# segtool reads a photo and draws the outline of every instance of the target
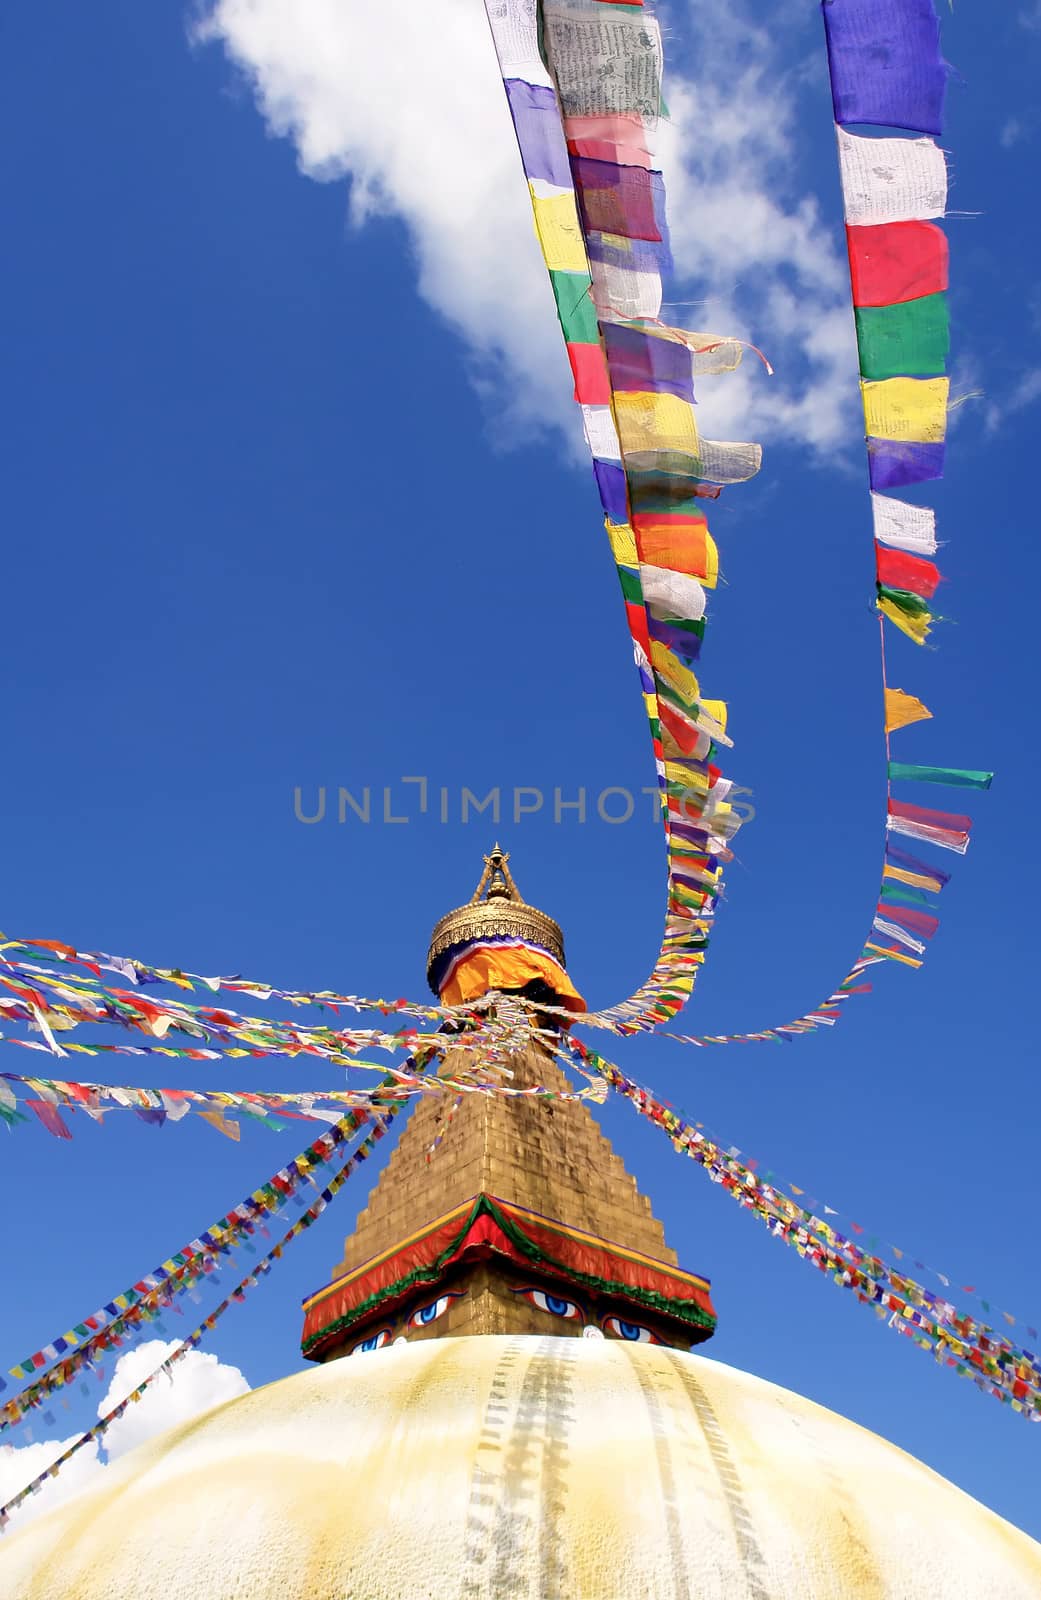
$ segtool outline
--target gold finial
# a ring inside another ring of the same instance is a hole
[[[503,852],[497,842],[489,855],[483,856],[484,870],[470,901],[470,905],[479,903],[483,898],[487,900],[505,900],[520,905],[526,904],[516,886],[508,866],[510,858],[509,852]]]

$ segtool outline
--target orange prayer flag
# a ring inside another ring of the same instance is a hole
[[[212,1126],[227,1137],[235,1141],[240,1139],[240,1127],[237,1122],[226,1119],[222,1112],[218,1110],[200,1111],[198,1114]]]
[[[932,714],[920,700],[900,689],[885,688],[885,727],[887,732],[891,732],[919,721],[931,718]]]

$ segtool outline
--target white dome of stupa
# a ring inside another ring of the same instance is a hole
[[[561,1600],[1035,1600],[1041,1595],[1041,1546],[902,1451],[804,1398],[707,1358],[654,1345],[579,1338],[483,1335],[400,1344],[317,1367],[240,1397],[143,1445],[107,1470],[103,1484],[4,1540],[0,1550],[0,1595],[9,1600]]]

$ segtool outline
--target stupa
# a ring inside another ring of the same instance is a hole
[[[306,1299],[303,1348],[313,1367],[228,1403],[143,1445],[106,1470],[105,1483],[7,1539],[0,1551],[0,1596],[18,1600],[492,1600],[948,1600],[1036,1600],[1041,1591],[1041,1546],[902,1451],[815,1403],[695,1352],[716,1326],[708,1279],[680,1268],[649,1205],[585,1107],[573,1099],[463,1094],[453,1115],[448,1094],[420,1101],[327,1283]],[[542,1005],[581,1011],[556,922],[521,899],[503,851],[494,849],[472,900],[437,923],[427,969],[436,992],[455,999],[511,989]],[[570,1088],[548,1052],[534,1043],[509,1063],[514,1087]],[[441,1072],[464,1071],[472,1058],[450,1050]]]

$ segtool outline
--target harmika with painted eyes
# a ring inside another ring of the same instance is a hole
[[[591,1334],[599,1332],[624,1341],[660,1344],[664,1342],[650,1329],[612,1314],[603,1316],[598,1327],[578,1302],[532,1286],[513,1289],[537,1309],[554,1318],[584,1323],[586,1332]],[[409,1314],[405,1328],[426,1328],[443,1315],[453,1300],[462,1297],[461,1292],[447,1292]],[[368,1353],[384,1347],[392,1341],[394,1334],[393,1326],[385,1326],[356,1344],[350,1354]]]

